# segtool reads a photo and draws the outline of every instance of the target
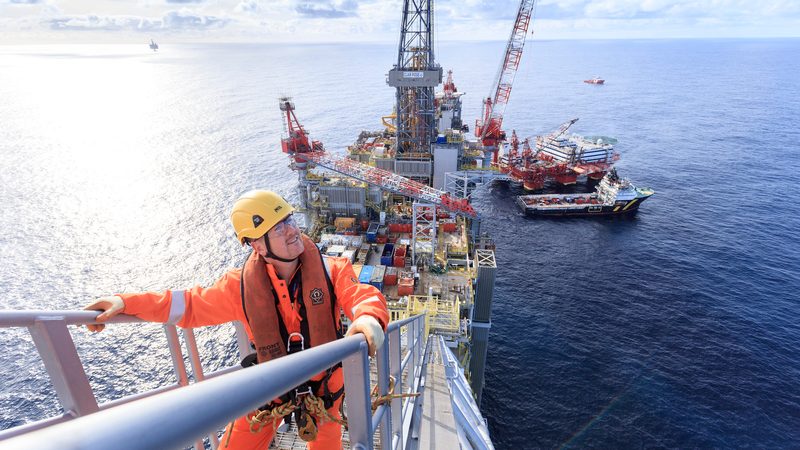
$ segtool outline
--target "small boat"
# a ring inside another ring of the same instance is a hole
[[[594,77],[594,78],[586,80],[584,80],[584,83],[591,84],[601,85],[604,84],[605,80],[598,77]]]
[[[152,38],[151,41],[149,45],[149,48],[154,51],[154,52],[158,50],[159,47],[157,43],[156,44]]]

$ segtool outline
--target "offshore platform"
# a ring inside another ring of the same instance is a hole
[[[535,0],[521,0],[492,94],[483,101],[483,115],[475,124],[476,141],[468,138],[469,130],[461,118],[462,93],[458,91],[450,71],[439,93],[444,73],[434,56],[433,0],[403,0],[401,36],[396,63],[388,72],[386,83],[396,91],[394,112],[382,118],[382,129],[362,132],[345,152],[328,152],[322,142],[311,139],[297,116],[294,102],[288,97],[278,101],[286,129],[280,145],[297,174],[305,231],[326,255],[350,258],[361,282],[377,286],[387,298],[392,316],[383,348],[370,360],[363,336],[353,336],[246,369],[236,366],[205,374],[192,328],[178,331],[173,322],[164,325],[176,383],[98,405],[67,326],[94,323],[97,313],[89,311],[0,311],[0,327],[27,327],[64,410],[59,415],[0,431],[0,449],[112,448],[125,449],[178,448],[224,448],[218,437],[224,424],[261,406],[264,398],[275,398],[323,370],[341,362],[345,373],[347,432],[344,440],[350,448],[412,449],[423,448],[493,448],[485,418],[480,413],[496,268],[493,241],[481,228],[480,216],[468,200],[478,185],[495,180],[518,182],[530,189],[539,189],[549,178],[568,185],[579,177],[604,178],[617,158],[611,141],[565,136],[574,119],[548,137],[520,143],[513,131],[509,143],[501,125],[534,11]],[[279,430],[273,448],[304,448],[294,429]],[[553,200],[528,199],[520,205],[536,213],[562,207]],[[236,344],[240,358],[253,353],[242,325],[237,326]],[[137,322],[137,318],[120,316],[110,323]],[[621,183],[614,195],[627,192]]]
[[[285,136],[280,143],[297,175],[306,232],[326,255],[350,258],[361,282],[377,286],[388,300],[391,316],[384,345],[373,360],[367,356],[364,337],[356,335],[249,368],[233,367],[205,374],[192,329],[181,330],[183,345],[174,323],[164,325],[177,383],[99,405],[66,326],[93,323],[97,314],[89,311],[0,311],[0,327],[27,327],[53,383],[64,413],[0,432],[0,448],[172,448],[194,444],[194,448],[225,448],[218,436],[228,421],[260,407],[264,398],[274,398],[295,387],[298,382],[341,362],[345,373],[347,431],[344,438],[350,448],[410,449],[421,448],[493,448],[487,425],[480,412],[496,267],[492,239],[480,230],[480,217],[468,200],[443,189],[448,173],[480,164],[487,156],[478,142],[467,142],[460,115],[460,96],[449,73],[442,93],[435,92],[444,75],[434,56],[432,0],[405,0],[397,63],[388,71],[387,82],[396,92],[395,112],[384,118],[383,130],[362,133],[344,155],[328,153],[321,142],[312,140],[296,116],[294,103],[286,97],[278,103],[285,120]],[[276,434],[274,448],[305,448],[292,425]],[[253,352],[241,326],[237,328],[237,347],[241,358]],[[112,322],[133,322],[135,317],[117,317]],[[522,1],[522,9],[532,6],[531,1]]]

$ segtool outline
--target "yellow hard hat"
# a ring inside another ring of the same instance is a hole
[[[235,203],[231,213],[231,221],[240,243],[244,244],[246,238],[253,239],[259,238],[265,234],[273,227],[294,212],[294,208],[279,195],[271,191],[259,190],[255,190],[244,193]]]

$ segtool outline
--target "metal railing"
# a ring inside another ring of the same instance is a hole
[[[244,370],[237,365],[204,376],[193,331],[189,329],[182,330],[195,382],[190,384],[175,325],[164,325],[178,383],[98,405],[67,326],[93,324],[98,313],[90,311],[0,311],[0,328],[27,327],[53,384],[64,414],[0,432],[0,449],[78,449],[101,448],[131,449],[176,448],[192,445],[203,449],[203,437],[208,436],[211,448],[218,448],[217,432],[227,423],[263,405],[265,400],[277,397],[295,387],[299,380],[305,380],[339,362],[343,363],[350,446],[355,449],[372,449],[374,432],[380,433],[381,450],[405,449],[410,438],[415,408],[413,398],[395,398],[372,411],[369,360],[366,342],[361,335],[352,336]],[[385,343],[376,355],[378,396],[389,394],[390,378],[395,379],[393,394],[419,392],[425,351],[425,315],[419,315],[388,324]],[[240,352],[246,353],[250,349],[242,325],[237,323],[237,334]],[[131,316],[117,316],[107,323],[142,322]],[[408,387],[404,385],[403,374],[406,370]]]
[[[444,339],[440,336],[436,338],[441,353],[447,379],[453,410],[453,414],[456,422],[461,448],[468,449],[490,450],[494,449],[485,420],[482,416],[473,396],[472,391],[454,355],[446,345]]]

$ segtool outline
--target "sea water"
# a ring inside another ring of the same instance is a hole
[[[523,138],[549,132],[568,119],[579,117],[571,132],[618,138],[619,174],[656,191],[634,219],[533,220],[523,217],[513,202],[519,186],[485,185],[473,199],[497,245],[498,272],[482,406],[497,448],[794,447],[800,440],[800,246],[796,237],[800,224],[798,177],[800,98],[800,40],[531,41],[527,44],[503,125]],[[207,285],[247,256],[234,238],[227,217],[231,203],[248,188],[271,188],[296,201],[297,177],[280,151],[282,120],[277,98],[292,95],[302,124],[333,153],[342,154],[360,131],[380,129],[380,116],[391,113],[395,93],[384,80],[396,57],[395,45],[169,45],[151,53],[145,42],[127,46],[0,46],[0,309],[78,309],[99,295]],[[174,383],[165,337],[158,324],[112,326],[96,336],[75,328],[72,334],[99,402]],[[7,428],[61,413],[55,394],[26,330],[0,330],[0,423]],[[492,86],[505,42],[438,43],[435,56],[465,95],[463,121],[472,127]],[[236,364],[232,327],[197,331],[206,371]],[[607,79],[601,87],[581,82],[595,75]]]

